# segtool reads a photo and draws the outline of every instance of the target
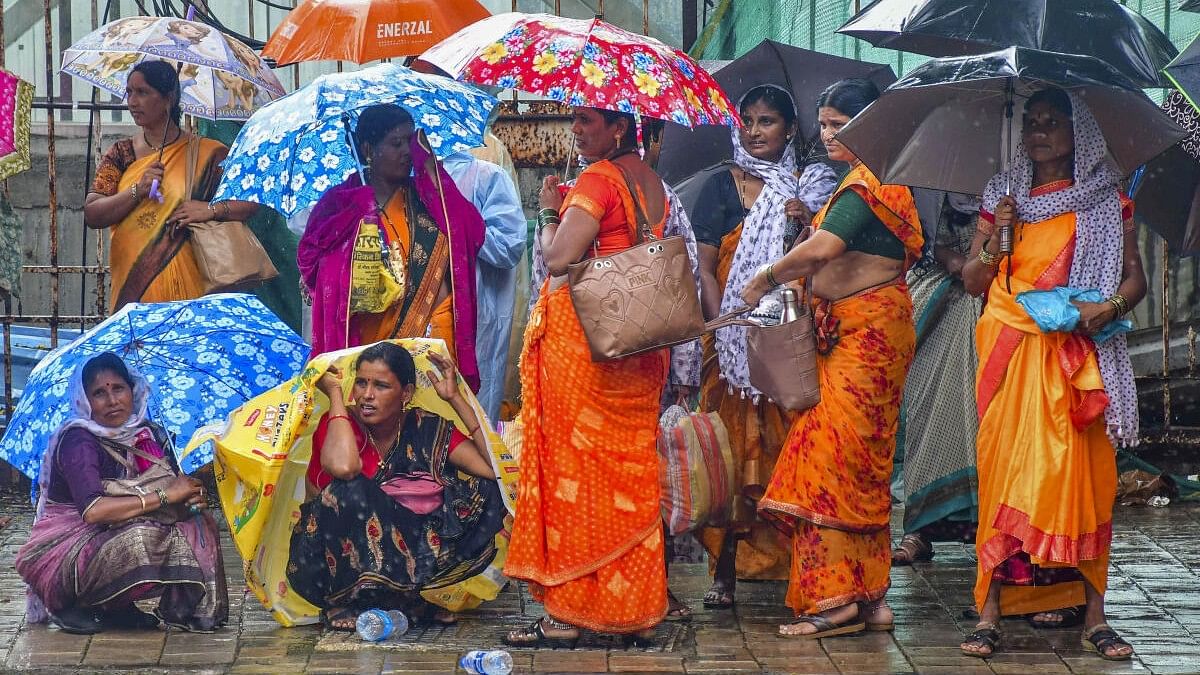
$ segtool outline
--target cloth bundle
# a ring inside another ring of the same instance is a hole
[[[689,414],[678,405],[668,407],[661,418],[658,439],[659,468],[662,517],[672,536],[690,532],[706,525],[724,523],[731,513],[734,495],[734,463],[726,430],[717,413]]]

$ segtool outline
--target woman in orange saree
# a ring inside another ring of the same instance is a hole
[[[565,280],[567,266],[592,252],[608,255],[633,245],[637,209],[642,209],[659,236],[668,213],[661,181],[636,155],[635,122],[630,114],[576,107],[572,128],[580,155],[592,162],[563,200],[553,176],[543,184],[539,234],[550,278],[546,281],[529,320],[520,367],[524,404],[521,413],[523,437],[517,507],[505,570],[506,576],[527,581],[534,597],[544,604],[547,616],[504,637],[507,644],[527,647],[578,639],[580,629],[627,635],[634,644],[648,639],[668,610],[664,544],[660,513],[656,436],[660,399],[667,379],[668,351],[662,350],[599,363],[593,362]]]
[[[903,385],[916,346],[911,303],[904,280],[907,268],[920,256],[923,239],[912,194],[906,187],[882,184],[852,153],[833,138],[838,130],[879,95],[874,83],[863,80],[843,80],[826,89],[819,101],[820,134],[830,157],[852,165],[827,205],[814,217],[815,234],[775,262],[763,267],[744,289],[741,297],[752,306],[779,284],[806,277],[818,301],[815,317],[819,327],[817,367],[822,401],[796,416],[758,509],[790,536],[792,551],[787,603],[797,614],[796,621],[780,626],[779,634],[802,639],[890,629],[894,616],[883,600],[889,586],[890,557],[889,526],[891,503],[889,487]]]
[[[212,220],[243,220],[252,216],[258,207],[250,202],[232,201],[209,204],[221,176],[220,164],[228,149],[217,141],[198,137],[180,128],[179,87],[175,68],[162,61],[145,61],[134,68],[128,79],[126,98],[131,116],[143,132],[115,143],[101,160],[84,205],[85,222],[92,228],[112,228],[110,256],[112,311],[130,302],[159,302],[198,298],[204,294],[205,286],[195,260],[185,225]],[[186,194],[187,151],[190,143],[200,144],[192,194]],[[151,187],[157,181],[162,201],[151,198]]]
[[[1138,433],[1136,389],[1123,334],[1098,344],[1090,337],[1132,307],[1146,292],[1130,204],[1118,194],[1119,176],[1107,161],[1105,140],[1083,99],[1055,88],[1037,92],[1026,102],[1021,147],[1009,176],[995,175],[985,191],[981,227],[973,247],[975,256],[963,270],[968,292],[988,294],[985,310],[977,325],[979,430],[977,440],[979,491],[978,565],[975,595],[981,622],[960,646],[965,655],[988,657],[1000,647],[999,619],[1003,595],[1045,601],[1042,610],[1062,607],[1072,585],[1085,594],[1083,645],[1108,660],[1129,660],[1133,649],[1105,623],[1104,602],[1116,485],[1115,444],[1135,444]],[[1043,333],[1015,300],[1020,292],[1061,287],[1099,290],[1107,302],[1076,304],[1081,315],[1075,332]],[[1013,254],[1001,261],[997,235],[1004,227],[1014,234]],[[1012,196],[1003,194],[1010,179]]]

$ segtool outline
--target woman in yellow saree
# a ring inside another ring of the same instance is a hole
[[[209,204],[220,178],[220,162],[226,157],[227,147],[215,141],[198,137],[180,128],[179,83],[175,68],[163,61],[144,61],[134,68],[128,79],[126,94],[130,115],[143,132],[113,144],[100,162],[83,210],[88,227],[112,228],[110,256],[112,311],[130,302],[159,302],[197,298],[204,294],[204,284],[197,267],[185,225],[212,220],[243,220],[254,215],[258,205],[238,200]],[[200,144],[192,193],[186,195],[187,149],[190,142]]]
[[[668,608],[656,446],[660,399],[667,379],[668,351],[660,350],[599,363],[593,361],[565,279],[566,267],[594,250],[606,256],[634,245],[635,212],[640,209],[659,237],[669,212],[661,180],[637,155],[633,115],[578,106],[572,128],[580,155],[592,162],[562,200],[555,177],[548,178],[542,189],[541,242],[550,275],[531,313],[521,360],[523,442],[517,508],[505,569],[506,576],[527,581],[532,595],[545,605],[546,616],[504,637],[508,645],[534,647],[577,640],[581,629],[622,634],[635,644],[650,638]],[[546,213],[561,211],[562,223]]]
[[[973,246],[974,257],[964,268],[964,283],[971,294],[987,293],[986,309],[977,326],[977,404],[980,417],[977,445],[979,488],[978,566],[975,594],[981,622],[960,646],[965,655],[988,658],[999,648],[1002,595],[1046,600],[1042,611],[1064,606],[1065,591],[1082,586],[1086,599],[1082,645],[1108,660],[1129,660],[1133,648],[1105,623],[1104,604],[1117,477],[1114,444],[1134,444],[1138,436],[1137,397],[1123,334],[1098,344],[1090,337],[1145,296],[1145,281],[1132,220],[1132,205],[1118,193],[1119,173],[1107,162],[1105,141],[1083,99],[1054,88],[1036,92],[1026,103],[1021,148],[1009,175],[995,175],[985,190],[980,228]],[[1077,304],[1081,317],[1074,333],[1043,333],[1015,300],[1022,291],[1052,289],[1059,286],[1099,290],[1107,302]],[[1000,260],[998,241],[1001,228],[1013,231],[1013,255]],[[1013,195],[1003,194],[1010,179]]]
[[[830,158],[852,164],[828,204],[814,218],[815,234],[757,272],[741,295],[752,306],[778,285],[807,276],[815,298],[821,355],[816,359],[822,401],[795,417],[758,511],[773,518],[791,540],[792,556],[786,602],[797,614],[796,620],[779,627],[780,636],[814,638],[891,628],[894,615],[883,599],[889,587],[891,498],[889,488],[903,385],[916,346],[912,310],[904,272],[920,255],[923,239],[912,192],[903,186],[884,185],[847,149],[834,139],[838,130],[879,95],[875,84],[864,80],[844,80],[829,87],[818,100],[821,137]]]

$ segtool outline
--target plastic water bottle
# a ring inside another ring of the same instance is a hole
[[[513,658],[507,651],[501,650],[472,650],[460,659],[460,667],[471,675],[509,675],[513,669]]]
[[[398,610],[391,610],[371,609],[361,613],[358,617],[356,624],[357,633],[364,641],[377,642],[388,638],[405,634],[409,628],[409,622],[404,613]]]

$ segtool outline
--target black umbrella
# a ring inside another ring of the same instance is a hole
[[[1012,113],[1019,100],[1046,86],[1066,87],[1085,98],[1108,144],[1109,154],[1124,176],[1183,138],[1187,133],[1165,115],[1138,87],[1098,59],[1019,48],[1011,48],[984,55],[934,59],[911,71],[842,129],[838,136],[883,182],[979,195],[989,178],[1007,165],[1019,136],[1020,115]]]
[[[1192,41],[1164,70],[1164,74],[1193,106],[1200,100],[1200,37]]]
[[[977,54],[1014,46],[1095,57],[1107,63],[1141,87],[1168,86],[1159,73],[1178,52],[1164,33],[1144,17],[1113,0],[879,0],[858,13],[837,31],[867,41],[876,46],[938,57]]]
[[[1194,255],[1200,252],[1200,113],[1177,92],[1171,92],[1162,106],[1168,115],[1190,133],[1184,140],[1149,162],[1143,174],[1132,191],[1137,203],[1134,219],[1145,224],[1165,239],[1170,249],[1180,255]]]
[[[816,101],[821,91],[836,81],[847,78],[867,78],[875,82],[882,89],[896,80],[890,66],[863,62],[799,48],[769,40],[765,40],[752,50],[714,71],[709,70],[733,102],[737,103],[746,92],[760,85],[773,84],[790,91],[796,103],[800,132],[798,141],[808,148],[817,140],[816,120],[817,110]],[[703,169],[732,157],[732,146],[728,127],[698,126],[690,130],[678,125],[668,124],[663,137],[662,150],[656,169],[668,183],[675,184]]]

